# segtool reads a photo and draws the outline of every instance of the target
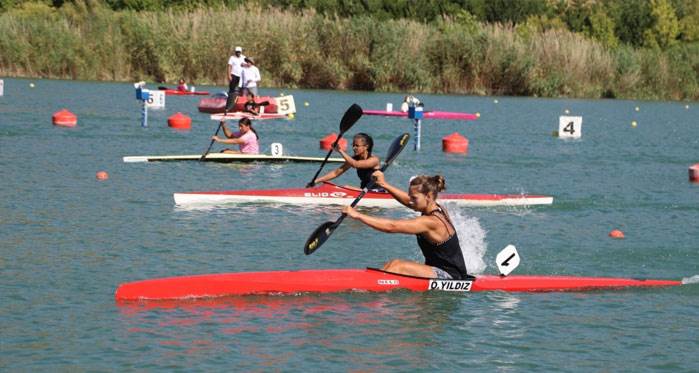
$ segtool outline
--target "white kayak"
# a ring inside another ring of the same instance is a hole
[[[327,182],[313,188],[299,188],[256,190],[237,190],[192,192],[174,193],[174,200],[177,205],[214,205],[230,203],[277,203],[301,205],[348,205],[361,193],[361,189],[336,185],[332,183]],[[497,206],[516,206],[549,205],[554,201],[552,196],[517,194],[458,194],[440,193],[438,203],[452,203],[462,206],[486,207]],[[362,199],[361,206],[368,207],[397,208],[402,206],[388,192],[368,191]]]

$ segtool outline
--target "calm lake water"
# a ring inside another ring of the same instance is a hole
[[[693,372],[699,371],[699,284],[674,288],[572,293],[518,294],[493,293],[453,294],[410,293],[256,296],[204,301],[116,305],[113,292],[120,283],[150,278],[203,273],[378,266],[390,258],[421,259],[414,237],[382,234],[348,219],[316,254],[305,257],[302,245],[319,223],[339,217],[340,207],[307,208],[251,204],[209,209],[175,208],[171,193],[180,191],[304,186],[317,170],[319,164],[227,165],[192,162],[124,164],[123,155],[202,154],[218,124],[196,110],[199,97],[167,97],[165,110],[150,110],[148,129],[140,127],[140,107],[131,84],[6,79],[0,104],[0,371],[242,370],[425,371],[431,370],[520,371],[648,371]],[[525,208],[451,208],[471,272],[495,273],[494,257],[510,242],[518,247],[523,262],[514,273],[639,277],[681,279],[699,275],[699,186],[688,183],[688,167],[699,161],[699,103],[420,95],[427,109],[481,113],[475,122],[427,120],[423,124],[422,152],[406,149],[386,173],[389,181],[404,186],[411,175],[440,173],[446,177],[448,192],[545,194],[555,196],[554,205]],[[384,109],[388,101],[398,108],[402,94],[262,89],[263,95],[293,94],[298,111],[295,120],[255,123],[265,150],[273,142],[283,143],[286,154],[323,156],[317,141],[338,128],[341,115],[354,102],[366,109]],[[375,152],[383,157],[392,138],[413,128],[408,120],[364,116],[347,134],[365,131],[375,137]],[[582,139],[564,140],[551,136],[565,112],[583,117]],[[441,138],[456,131],[470,139],[468,156],[442,153]],[[66,107],[79,117],[76,129],[51,126],[51,114]],[[167,128],[166,118],[178,111],[192,116],[192,131],[180,132]],[[410,217],[411,211],[370,209],[370,213],[392,217]],[[625,240],[610,239],[607,233],[616,228],[625,232]],[[95,172],[108,171],[110,179],[97,182]],[[355,183],[354,175],[344,175],[340,183]],[[196,87],[217,92],[221,87]]]

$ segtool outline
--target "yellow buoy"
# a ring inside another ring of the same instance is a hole
[[[496,104],[499,102],[496,98],[493,102]]]
[[[635,128],[637,126],[637,122],[636,121],[632,121],[631,124],[631,126]]]
[[[478,112],[475,114],[477,118],[481,118],[479,117],[481,116],[479,112]]]
[[[289,113],[288,115],[288,119],[294,119],[295,117],[296,116],[292,113]]]
[[[637,105],[635,108],[635,112],[636,110],[637,112],[641,110],[640,109]]]
[[[34,89],[35,85],[34,83],[30,83],[29,85],[32,89],[33,87]]]
[[[569,114],[570,112],[570,110],[568,109],[566,109],[564,110],[565,114]]]
[[[309,103],[308,102],[304,102],[304,106],[308,107],[309,105]]]

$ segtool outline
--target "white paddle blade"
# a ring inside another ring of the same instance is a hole
[[[515,246],[510,244],[498,253],[496,257],[496,261],[499,271],[501,275],[506,276],[512,272],[520,263],[520,257],[517,251]]]

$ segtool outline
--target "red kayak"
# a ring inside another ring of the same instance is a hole
[[[197,275],[146,280],[122,284],[116,290],[115,297],[117,301],[185,299],[261,294],[331,293],[356,291],[367,292],[384,292],[402,289],[419,292],[434,291],[461,292],[500,291],[509,292],[533,292],[580,291],[637,287],[681,286],[682,281],[599,277],[547,276],[506,276],[488,275],[478,276],[462,280],[442,280],[399,275],[376,269],[342,269],[254,272]]]
[[[478,115],[469,113],[452,112],[434,111],[427,111],[423,112],[423,119],[432,119],[455,120],[474,120],[478,119]],[[367,115],[381,116],[394,117],[401,117],[408,118],[408,112],[396,111],[366,110],[365,110],[362,112]]]
[[[182,91],[174,89],[166,89],[162,91],[164,91],[166,95],[209,95],[209,91],[197,91],[193,92],[189,91]]]
[[[247,112],[230,112],[225,115],[223,114],[213,114],[209,117],[213,120],[219,121],[224,120],[239,120],[243,118],[247,118],[251,120],[259,120],[282,119],[291,119],[287,114],[267,113],[254,114]]]
[[[198,105],[198,109],[200,112],[216,114],[219,113],[224,113],[227,99],[226,95],[216,95],[218,96],[205,98],[201,99]],[[256,103],[268,103],[268,105],[264,106],[264,113],[271,114],[278,113],[276,99],[270,96],[258,96],[254,98]],[[247,97],[241,96],[238,100],[233,108],[231,108],[231,111],[236,112],[244,112],[244,105],[247,101]]]
[[[257,203],[261,202],[306,205],[347,205],[355,199],[361,193],[360,189],[341,186],[327,182],[313,188],[300,188],[261,190],[240,190],[218,191],[188,192],[174,194],[175,205],[242,203]],[[547,205],[552,204],[553,200],[551,196],[516,194],[459,194],[439,193],[439,203],[454,203],[461,206],[514,206]],[[388,192],[382,192],[371,191],[366,193],[360,206],[390,208],[403,207]]]

